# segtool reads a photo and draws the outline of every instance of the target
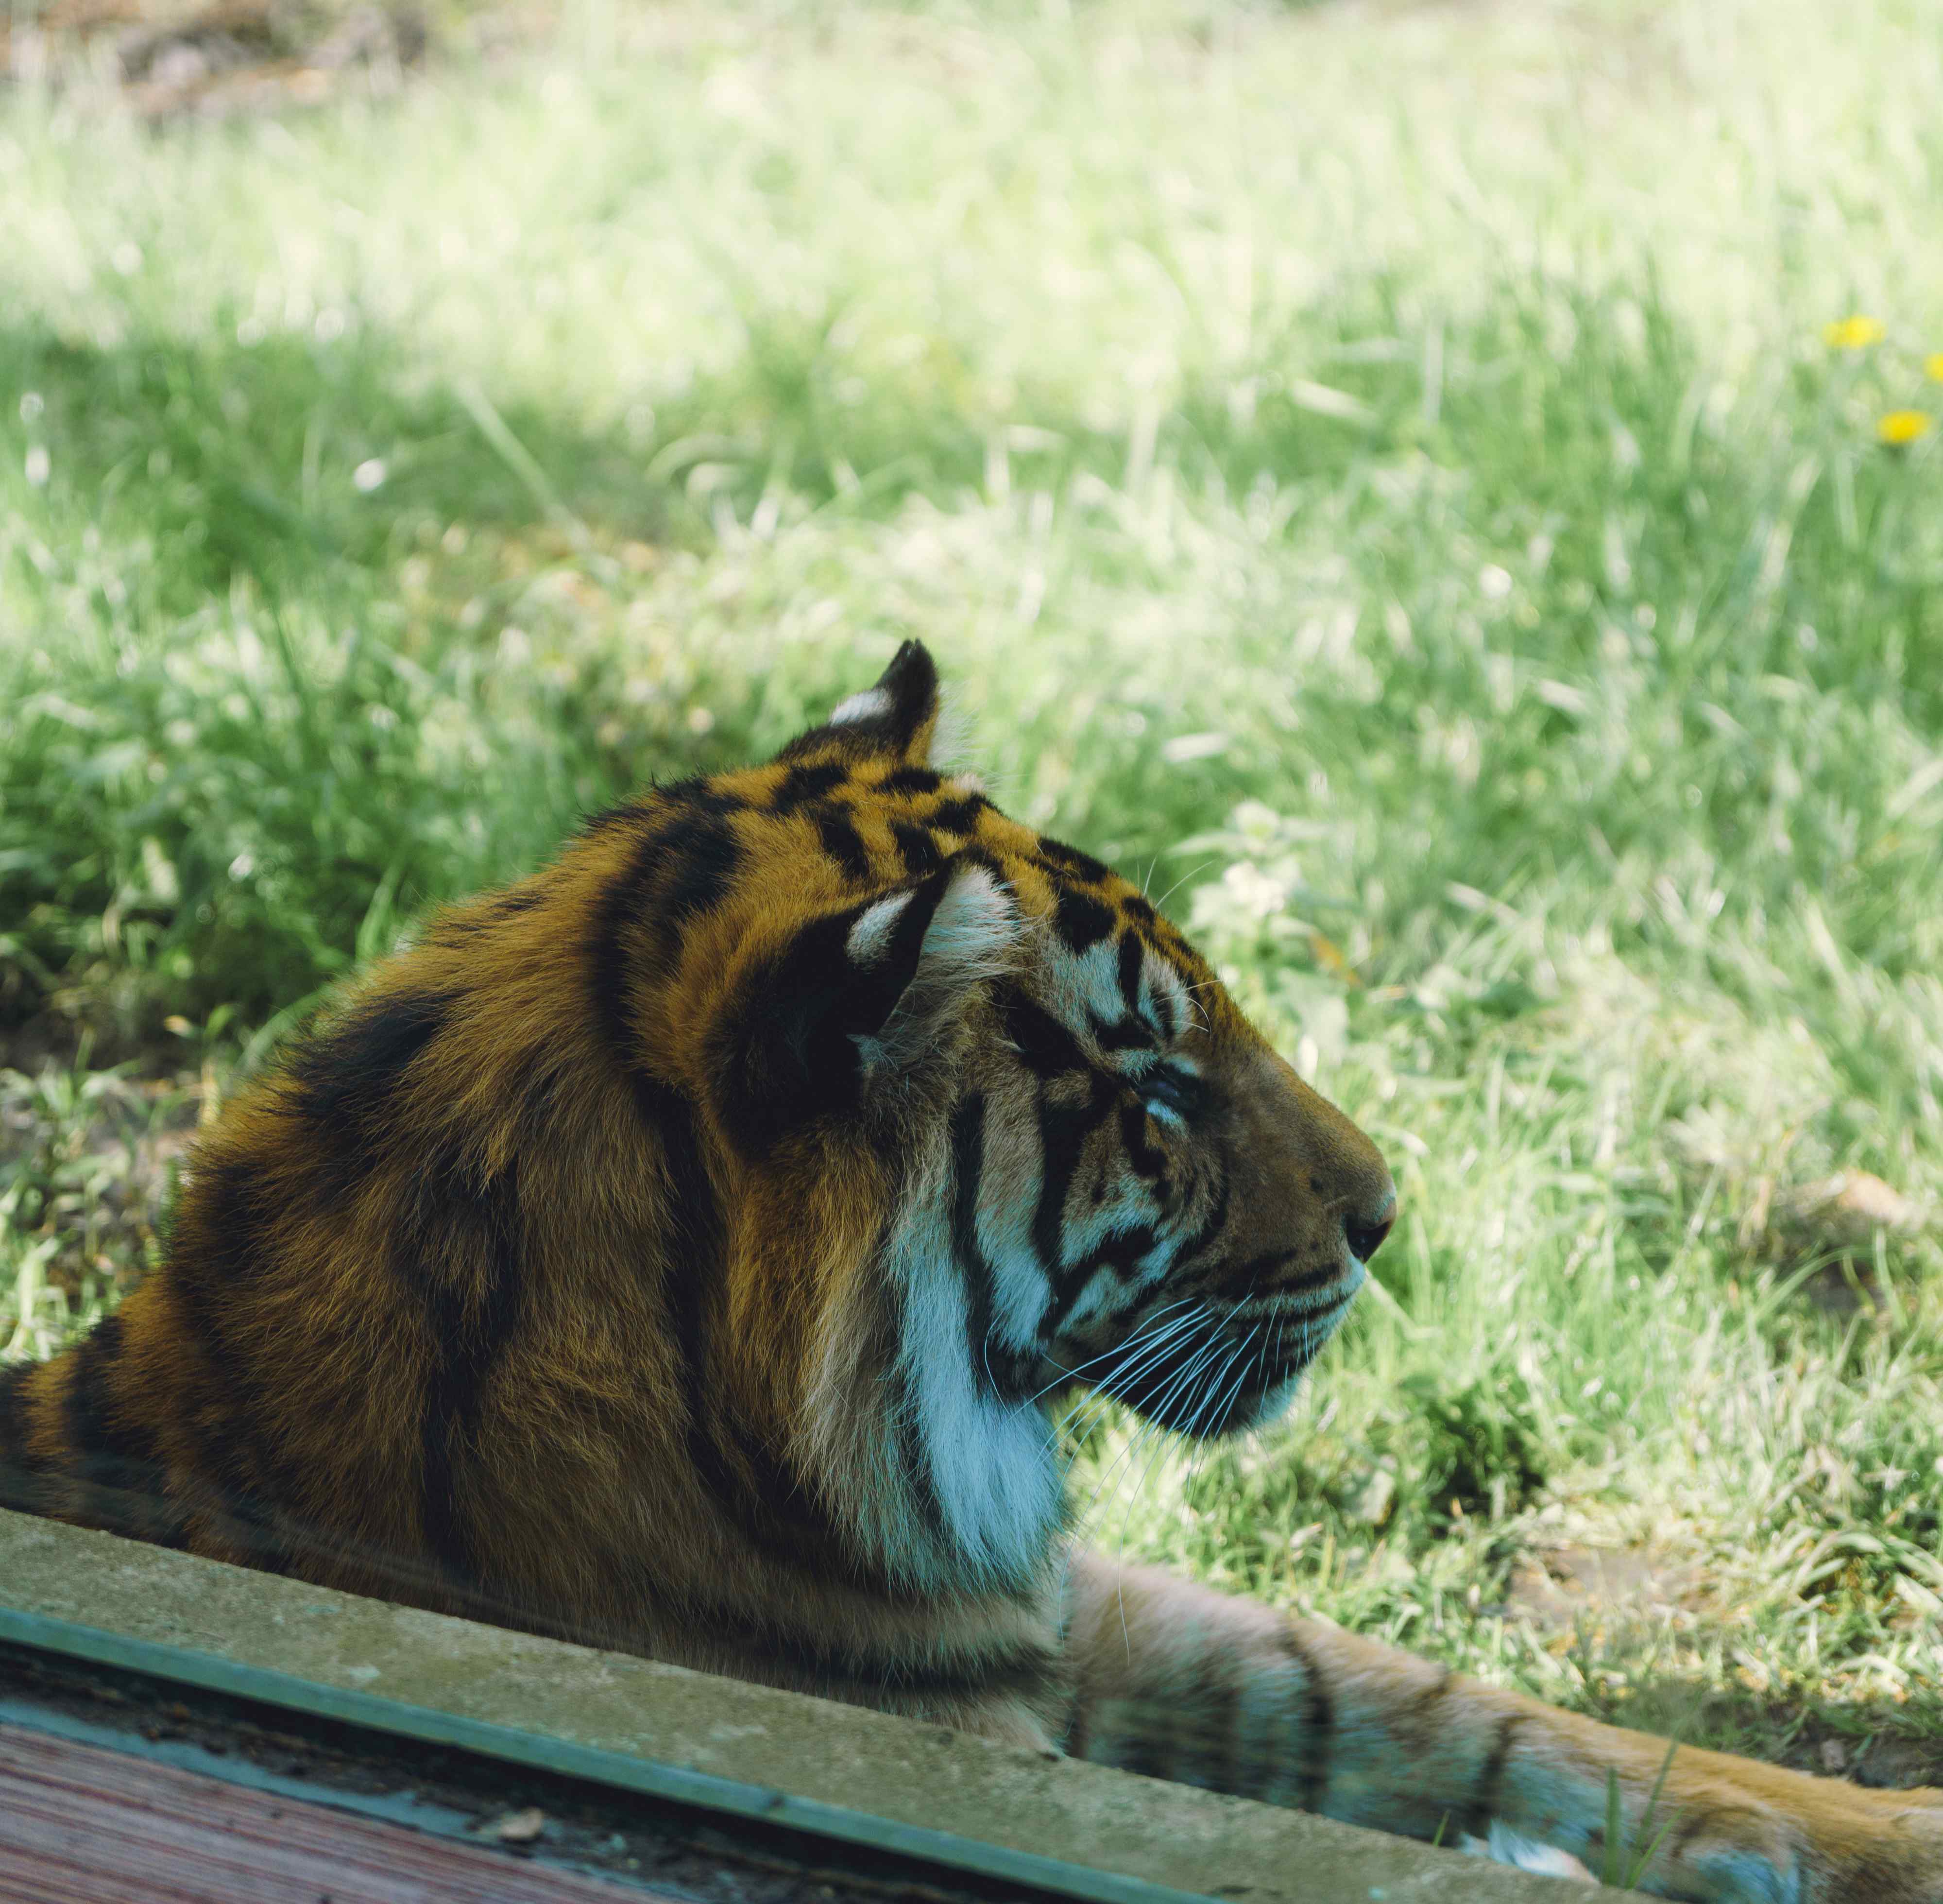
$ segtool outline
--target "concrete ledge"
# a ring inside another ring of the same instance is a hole
[[[401,1706],[425,1718],[419,1734],[463,1741],[467,1727],[499,1727],[653,1768],[761,1789],[763,1814],[781,1823],[826,1807],[1185,1893],[1269,1904],[1553,1904],[1585,1890],[1301,1814],[1002,1746],[933,1726],[318,1588],[60,1525],[0,1511],[0,1606],[34,1619],[71,1623],[136,1645],[186,1649],[217,1670],[274,1672],[329,1690],[348,1717],[358,1703]]]

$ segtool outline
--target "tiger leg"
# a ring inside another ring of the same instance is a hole
[[[1563,1712],[1318,1622],[1294,1620],[1162,1574],[1076,1555],[1069,1587],[1067,1642],[1079,1685],[1068,1749],[1097,1762],[1282,1804],[1423,1840],[1507,1831],[1567,1851],[1596,1872],[1604,1868],[1611,1782],[1619,1796],[1625,1875],[1650,1893],[1714,1904],[1943,1904],[1943,1792],[1884,1793],[1683,1746],[1668,1761],[1666,1742]]]

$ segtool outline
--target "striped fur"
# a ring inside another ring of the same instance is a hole
[[[975,786],[930,765],[937,684],[929,656],[907,645],[882,677],[763,767],[661,788],[594,820],[533,879],[434,919],[417,945],[375,969],[272,1075],[232,1102],[192,1153],[162,1267],[82,1343],[45,1367],[0,1370],[0,1500],[223,1559],[806,1689],[1404,1832],[1599,1855],[1610,1773],[1636,1828],[1663,1750],[1341,1634],[1072,1549],[1046,1399],[1086,1384],[1193,1436],[1240,1430],[1278,1411],[1343,1314],[1392,1219],[1393,1188],[1375,1148],[1270,1052],[1179,932],[1105,866],[1003,817]],[[1943,1898],[1943,1814],[1898,1798],[1682,1751],[1661,1797],[1653,1886],[1684,1898],[1909,1904]]]

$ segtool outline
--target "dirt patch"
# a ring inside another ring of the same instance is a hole
[[[1648,1549],[1595,1549],[1573,1545],[1540,1549],[1515,1568],[1506,1598],[1507,1613],[1527,1620],[1542,1632],[1564,1632],[1588,1617],[1607,1625],[1635,1621],[1661,1622],[1671,1617],[1698,1614],[1708,1601],[1699,1567]]]
[[[1897,1722],[1889,1710],[1807,1703],[1751,1690],[1700,1689],[1681,1672],[1662,1678],[1633,1671],[1604,1672],[1594,1666],[1592,1680],[1610,1703],[1595,1702],[1597,1717],[1665,1737],[1701,1741],[1803,1770],[1889,1790],[1943,1786],[1943,1740],[1913,1739],[1888,1729]],[[1617,1660],[1633,1637],[1675,1627],[1687,1634],[1721,1623],[1727,1611],[1699,1562],[1650,1547],[1599,1549],[1567,1544],[1539,1549],[1515,1568],[1504,1605],[1507,1618],[1526,1623],[1556,1651],[1571,1637],[1595,1636],[1597,1651]]]

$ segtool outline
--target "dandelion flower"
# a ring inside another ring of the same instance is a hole
[[[1930,355],[1926,360],[1924,367],[1926,373],[1932,379],[1943,382],[1943,352]]]
[[[1860,350],[1882,340],[1885,334],[1884,327],[1878,320],[1860,313],[1828,324],[1823,330],[1824,340],[1830,348],[1851,351]]]
[[[1886,413],[1879,419],[1877,434],[1884,444],[1899,447],[1911,444],[1928,433],[1932,427],[1932,419],[1926,413],[1914,410],[1898,410]]]

